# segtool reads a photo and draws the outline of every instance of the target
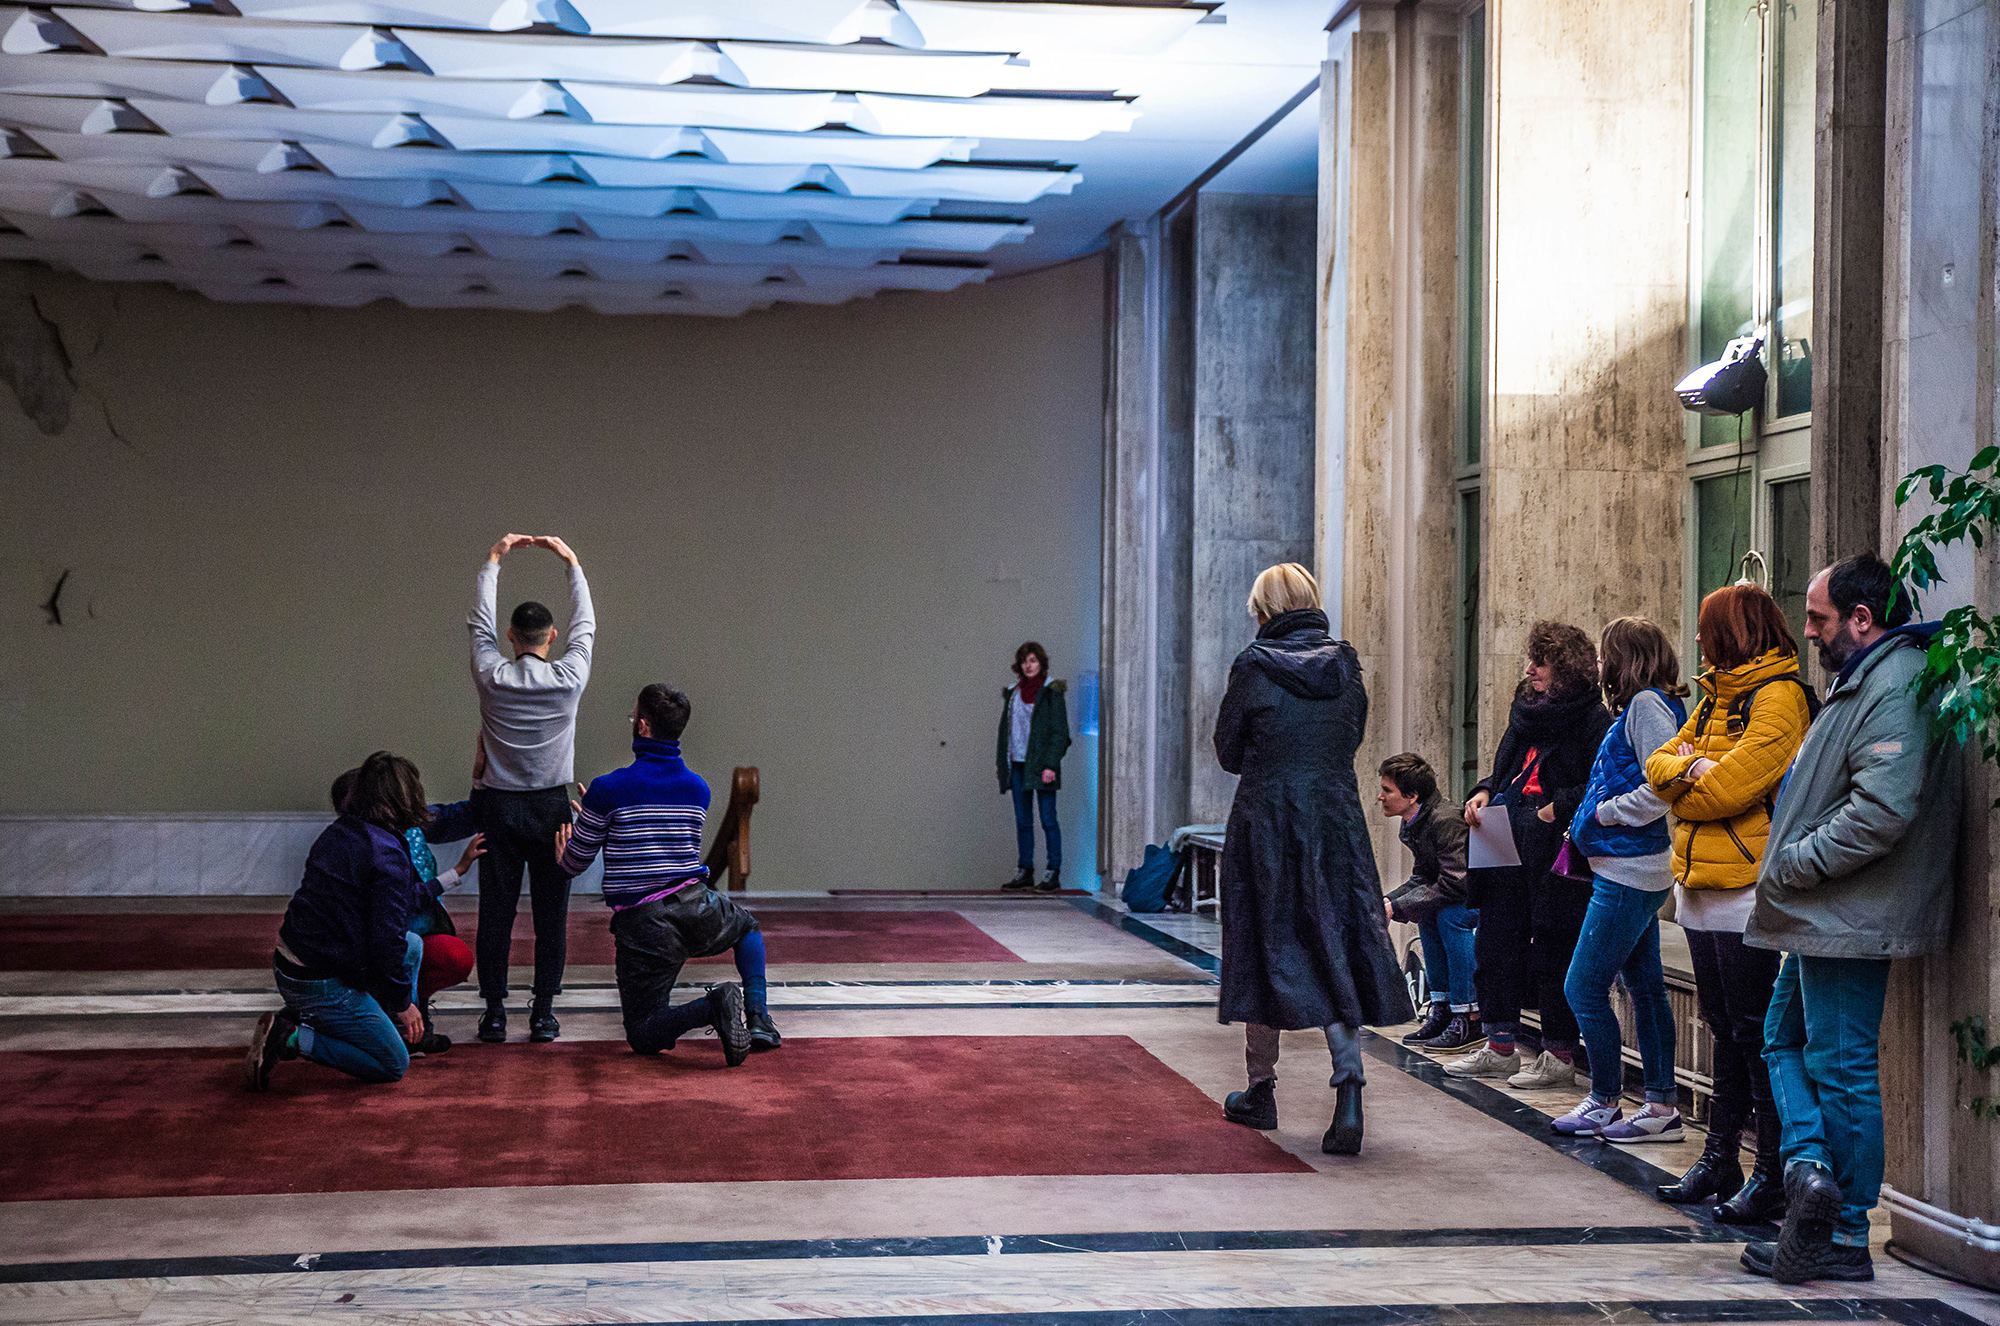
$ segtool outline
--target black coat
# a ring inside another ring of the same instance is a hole
[[[1258,1023],[1282,1029],[1398,1024],[1415,1015],[1388,933],[1383,900],[1353,764],[1365,727],[1367,700],[1353,646],[1330,638],[1324,613],[1309,610],[1284,614],[1268,623],[1234,662],[1213,737],[1220,766],[1242,776],[1229,815],[1220,873],[1223,942],[1219,1021]]]
[[[1474,789],[1491,793],[1494,808],[1507,812],[1522,866],[1468,871],[1468,890],[1472,906],[1484,906],[1485,886],[1504,873],[1517,871],[1533,890],[1538,918],[1545,912],[1569,924],[1580,924],[1591,887],[1547,876],[1560,850],[1563,835],[1585,793],[1596,752],[1613,719],[1594,689],[1560,700],[1523,691],[1513,702],[1508,726],[1496,751],[1492,773]],[[1537,814],[1544,805],[1554,805],[1554,822],[1543,822]]]
[[[1435,796],[1430,804],[1423,807],[1414,820],[1399,824],[1399,838],[1413,853],[1413,869],[1409,880],[1388,895],[1397,921],[1418,922],[1430,920],[1446,908],[1464,902],[1468,831],[1460,804]]]
[[[1032,707],[1028,740],[1023,763],[1027,787],[1032,791],[1054,792],[1061,788],[1061,762],[1072,741],[1066,707],[1066,681],[1053,678],[1045,684]],[[996,767],[1000,792],[1004,795],[1012,791],[1011,763],[1008,757],[1011,731],[1011,706],[1016,687],[1004,688],[996,753]],[[1057,776],[1047,784],[1042,781],[1041,775],[1047,769]]]

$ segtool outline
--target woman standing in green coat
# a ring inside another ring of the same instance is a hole
[[[1029,641],[1016,648],[1012,669],[1019,683],[1005,689],[998,731],[996,763],[1001,794],[1012,793],[1017,831],[1018,875],[1002,887],[1011,890],[1059,891],[1062,849],[1061,834],[1055,799],[1061,786],[1060,763],[1071,741],[1065,698],[1066,681],[1049,680],[1048,654],[1038,642]],[[1047,876],[1037,885],[1033,869],[1033,801],[1038,797],[1046,845]]]

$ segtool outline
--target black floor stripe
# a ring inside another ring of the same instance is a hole
[[[1121,912],[1089,897],[1071,899],[1072,904],[1085,913],[1145,940],[1156,947],[1205,971],[1219,972],[1219,958],[1194,945],[1151,926],[1129,913]]]
[[[1533,1247],[1732,1243],[1742,1241],[1729,1231],[1678,1226],[1488,1228],[1484,1229],[1343,1230],[1079,1233],[1074,1234],[529,1245],[502,1247],[433,1248],[293,1254],[0,1264],[0,1283],[441,1268],[599,1264],[1134,1252],[1234,1251],[1295,1249]]]

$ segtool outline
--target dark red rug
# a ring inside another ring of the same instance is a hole
[[[1222,1121],[1217,1104],[1127,1036],[1015,1037],[798,1038],[731,1071],[713,1040],[688,1041],[672,1054],[643,1059],[614,1041],[462,1046],[415,1063],[401,1084],[371,1087],[304,1061],[280,1064],[268,1095],[244,1090],[240,1054],[215,1048],[0,1053],[0,1201],[554,1185],[1033,1175],[1292,1173],[1311,1169],[1261,1135]]]
[[[277,913],[121,914],[29,914],[0,916],[0,971],[136,971],[245,969],[267,967],[281,917]],[[759,913],[771,963],[907,963],[1020,962],[1020,958],[956,911],[817,911],[784,909]],[[568,961],[572,964],[609,964],[614,960],[608,910],[594,897],[574,899],[568,925]],[[511,962],[522,967],[532,963],[532,922],[524,905],[514,925]],[[477,929],[477,914],[453,912],[461,937],[472,943]]]

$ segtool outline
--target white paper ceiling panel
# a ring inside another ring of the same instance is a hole
[[[211,197],[183,195],[153,199],[139,194],[106,194],[101,202],[124,220],[140,222],[214,223],[297,228],[322,226],[343,220],[343,208],[322,202],[243,202]]]
[[[43,147],[63,161],[150,164],[156,167],[174,165],[193,167],[217,166],[240,170],[262,170],[291,156],[275,143],[173,138],[155,134],[80,135],[41,130],[34,137]]]
[[[918,171],[885,170],[853,166],[836,166],[828,169],[839,191],[857,197],[906,197],[916,194],[950,200],[1027,203],[1050,193],[1068,194],[1081,179],[1076,173],[1026,169],[984,168],[973,166],[936,166]]]
[[[1023,241],[1034,228],[1021,223],[962,220],[909,219],[888,227],[816,222],[812,231],[831,247],[891,247],[955,253],[986,253],[1001,243]]]
[[[658,37],[720,38],[841,44],[859,39],[867,0],[569,0],[592,34]]]
[[[834,117],[835,93],[810,93],[739,91],[714,88],[642,88],[624,85],[577,83],[566,89],[592,121],[603,123],[673,125],[801,132],[816,129]]]
[[[117,99],[68,98],[0,93],[0,124],[73,133],[145,132],[157,128],[144,115],[125,101]]]
[[[858,165],[895,169],[920,169],[942,160],[967,160],[977,140],[969,138],[893,138],[836,130],[803,134],[764,133],[712,128],[701,131],[707,154],[729,162]]]
[[[899,9],[918,32],[925,48],[959,51],[1053,51],[1134,56],[1155,55],[1167,49],[1207,16],[1202,9],[1140,5],[1103,5],[1030,2],[1026,0],[899,0]]]
[[[701,189],[699,196],[703,205],[712,215],[724,219],[790,219],[883,225],[929,211],[937,199],[855,198],[820,192],[800,191],[777,195],[766,195]]]
[[[86,51],[88,47],[82,36],[50,11],[0,6],[0,51],[10,55],[28,55],[64,51]]]
[[[707,53],[698,43],[674,41],[628,41],[596,38],[530,35],[512,36],[400,28],[394,34],[435,76],[457,78],[578,80],[660,85],[677,83],[706,71],[698,66],[698,57]]]
[[[242,227],[240,232],[258,247],[283,257],[341,252],[363,252],[375,256],[391,254],[407,260],[447,254],[455,247],[471,245],[469,237],[451,233],[391,234],[344,228],[297,230]]]
[[[258,104],[224,107],[134,98],[132,105],[175,139],[222,139],[261,142],[268,145],[284,142],[312,144],[336,143],[367,147],[393,142],[403,136],[402,118],[392,113],[365,114],[301,111],[290,107]]]
[[[465,151],[530,151],[596,154],[640,158],[660,158],[683,152],[702,152],[706,146],[702,131],[676,126],[644,126],[597,124],[552,117],[517,120],[496,120],[483,117],[432,115],[423,118],[450,145]]]
[[[657,161],[598,157],[582,159],[576,164],[591,182],[610,187],[704,187],[763,193],[783,192],[809,182],[821,183],[824,172],[818,167],[798,165],[738,165],[686,157]]]
[[[366,27],[272,23],[230,17],[74,8],[60,8],[54,13],[110,56],[144,59],[185,60],[358,69],[375,68],[401,59],[399,44]]]
[[[451,187],[440,181],[428,179],[346,179],[320,173],[266,173],[207,167],[198,176],[218,197],[264,202],[304,199],[344,205],[349,202],[405,208],[454,201]]]
[[[735,221],[675,213],[657,218],[632,218],[600,213],[590,218],[588,232],[598,237],[609,239],[653,241],[660,240],[687,240],[698,244],[707,239],[725,239],[733,242],[753,244],[779,243],[787,234],[799,232],[804,227],[783,220]]]
[[[656,217],[677,208],[693,208],[697,200],[693,191],[678,189],[602,189],[587,185],[552,184],[533,186],[492,185],[466,182],[456,185],[457,192],[481,212],[534,212],[553,209],[581,212],[601,212],[634,217]]]
[[[420,151],[381,150],[324,144],[313,147],[312,155],[334,175],[356,179],[424,179],[526,185],[554,179],[573,181],[587,179],[569,156],[561,154],[470,154],[442,150]]]
[[[27,56],[0,54],[0,92],[55,96],[105,98],[152,97],[205,103],[213,90],[225,96],[234,85],[233,69],[212,64],[117,59],[87,54],[53,53]]]
[[[499,16],[501,0],[308,0],[231,0],[232,6],[251,18],[298,22],[342,23],[387,26],[415,26],[494,30],[494,19]]]
[[[1104,131],[1128,131],[1138,114],[1128,103],[1114,100],[1070,101],[1039,97],[988,97],[971,100],[897,97],[858,93],[845,118],[850,125],[865,132],[899,135],[938,135],[1084,141]]]
[[[719,47],[722,59],[715,74],[721,81],[745,87],[784,89],[825,89],[897,93],[927,96],[972,97],[989,91],[995,74],[1007,63],[1007,55],[935,54],[882,46],[851,48],[778,45],[723,41]]]
[[[581,107],[558,83],[546,82],[433,78],[422,74],[401,72],[357,73],[326,70],[259,66],[257,71],[294,106],[303,109],[357,113],[391,113],[488,116],[503,119],[523,119],[542,114],[576,114]]]

